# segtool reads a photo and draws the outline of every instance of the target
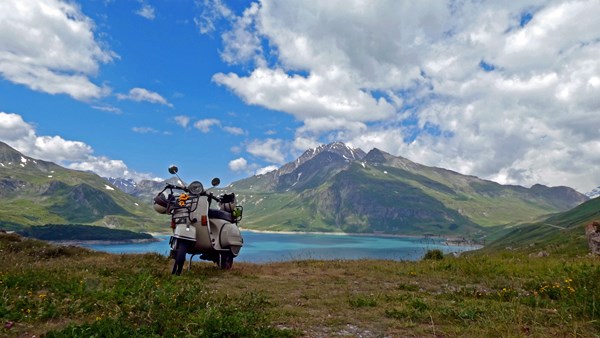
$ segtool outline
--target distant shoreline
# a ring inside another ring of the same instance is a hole
[[[400,238],[408,238],[419,239],[434,238],[444,240],[440,243],[450,246],[471,246],[479,249],[484,247],[483,245],[464,240],[459,237],[454,237],[434,235],[413,235],[397,234],[375,233],[356,233],[334,232],[324,232],[302,231],[283,231],[265,230],[251,229],[240,227],[238,228],[242,231],[254,233],[277,234],[300,235],[324,235],[347,236],[377,237]],[[155,236],[168,236],[172,233],[156,232],[149,232],[148,234]]]
[[[281,231],[265,230],[249,229],[240,227],[240,230],[249,232],[258,233],[285,234],[295,235],[298,234],[330,235],[343,236],[353,236],[376,237],[403,238],[435,238],[445,240],[441,243],[451,246],[471,246],[479,248],[483,248],[483,245],[463,240],[459,237],[451,237],[435,235],[416,235],[396,234],[374,233],[356,233],[334,232],[318,232],[296,231]]]
[[[152,234],[153,238],[137,239],[115,240],[67,240],[47,241],[59,245],[73,245],[77,246],[84,245],[101,245],[124,244],[134,244],[145,243],[158,242],[162,240],[154,237],[156,235]]]

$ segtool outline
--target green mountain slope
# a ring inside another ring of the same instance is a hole
[[[147,204],[109,185],[104,179],[93,173],[67,169],[52,163],[27,157],[0,141],[0,202],[3,206],[0,210],[0,226],[11,228],[30,225],[78,223],[139,230],[156,228],[161,223],[160,219]]]
[[[588,201],[572,209],[565,212],[555,214],[538,222],[520,225],[500,230],[496,236],[497,237],[489,246],[490,250],[509,247],[515,249],[530,251],[549,250],[556,252],[575,254],[584,254],[588,252],[587,241],[585,234],[585,226],[594,221],[600,221],[600,197]]]
[[[439,168],[423,166],[401,157],[393,156],[375,148],[367,153],[335,143],[307,151],[298,159],[287,164],[278,170],[234,182],[227,189],[236,192],[245,208],[245,227],[267,230],[334,231],[374,233],[409,234],[476,235],[482,232],[483,227],[536,221],[551,213],[567,210],[585,201],[586,197],[570,188],[536,185],[530,188],[518,186],[507,186]]]

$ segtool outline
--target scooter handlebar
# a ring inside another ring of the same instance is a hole
[[[167,184],[165,189],[177,189],[187,191],[187,188],[185,187],[179,186],[177,185]]]

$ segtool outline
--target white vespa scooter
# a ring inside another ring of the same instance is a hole
[[[237,224],[241,220],[243,208],[236,204],[235,194],[224,194],[217,197],[210,192],[205,191],[200,181],[195,181],[186,186],[180,186],[169,184],[154,198],[154,208],[158,213],[171,215],[171,226],[174,232],[170,239],[171,257],[175,259],[172,274],[180,275],[186,258],[186,254],[191,254],[190,261],[190,267],[193,256],[199,255],[200,259],[214,262],[222,269],[230,269],[233,264],[233,259],[238,255],[243,244],[243,239]],[[177,166],[170,166],[169,173],[176,175],[178,171]],[[217,177],[211,181],[213,188],[221,183]],[[210,209],[213,200],[219,203],[219,209]],[[169,189],[168,197],[164,194]]]

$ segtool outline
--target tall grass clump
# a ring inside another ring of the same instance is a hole
[[[444,257],[444,255],[442,251],[438,249],[431,249],[433,250],[428,250],[423,257],[424,260],[442,260]]]

